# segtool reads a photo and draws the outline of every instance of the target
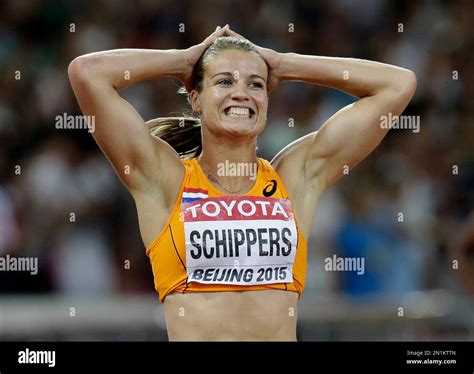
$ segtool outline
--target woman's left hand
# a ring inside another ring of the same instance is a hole
[[[254,46],[265,60],[269,68],[268,82],[267,84],[269,92],[273,90],[278,84],[282,79],[280,72],[281,63],[283,54],[275,51],[271,49],[258,46],[230,29],[230,26],[226,31],[226,35],[249,41]]]

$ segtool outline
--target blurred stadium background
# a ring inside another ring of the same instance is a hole
[[[201,41],[218,26],[226,24],[258,45],[285,52],[370,59],[394,64],[414,70],[418,79],[417,94],[403,115],[420,116],[420,132],[393,129],[375,152],[322,197],[309,241],[307,287],[299,307],[298,337],[302,340],[474,340],[474,295],[469,296],[450,260],[449,249],[473,207],[474,189],[474,57],[474,9],[472,1],[381,1],[377,0],[245,1],[156,1],[152,0],[48,1],[5,0],[0,6],[0,256],[35,257],[39,259],[38,275],[15,271],[0,271],[0,340],[166,340],[164,315],[153,286],[152,272],[140,237],[134,203],[87,131],[55,128],[55,116],[81,114],[67,78],[68,63],[80,54],[115,48],[186,48]],[[355,99],[338,91],[302,83],[284,83],[271,94],[267,128],[259,139],[259,156],[269,159],[291,141],[320,127],[332,114]],[[180,82],[170,78],[142,82],[120,92],[145,119],[187,112],[186,98],[176,93]],[[365,258],[365,274],[324,271],[324,259],[333,255]],[[70,221],[70,213],[75,213],[75,222]]]

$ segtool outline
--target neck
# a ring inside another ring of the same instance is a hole
[[[202,138],[203,146],[203,150],[197,158],[205,172],[212,175],[218,181],[217,186],[223,189],[227,192],[232,191],[238,193],[244,193],[251,189],[255,181],[258,163],[256,153],[256,138],[251,139],[227,138],[220,137],[218,138],[214,135],[203,131]]]

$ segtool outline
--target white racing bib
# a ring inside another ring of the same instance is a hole
[[[188,281],[209,284],[250,285],[293,282],[293,266],[297,249],[298,235],[291,207],[291,203],[288,199],[251,196],[223,196],[202,199],[181,204],[184,227],[186,247],[186,265]]]

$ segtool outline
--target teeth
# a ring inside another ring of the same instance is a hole
[[[250,118],[250,112],[249,108],[243,108],[233,107],[229,107],[231,108],[227,109],[227,114],[228,116],[241,117],[245,117]]]

